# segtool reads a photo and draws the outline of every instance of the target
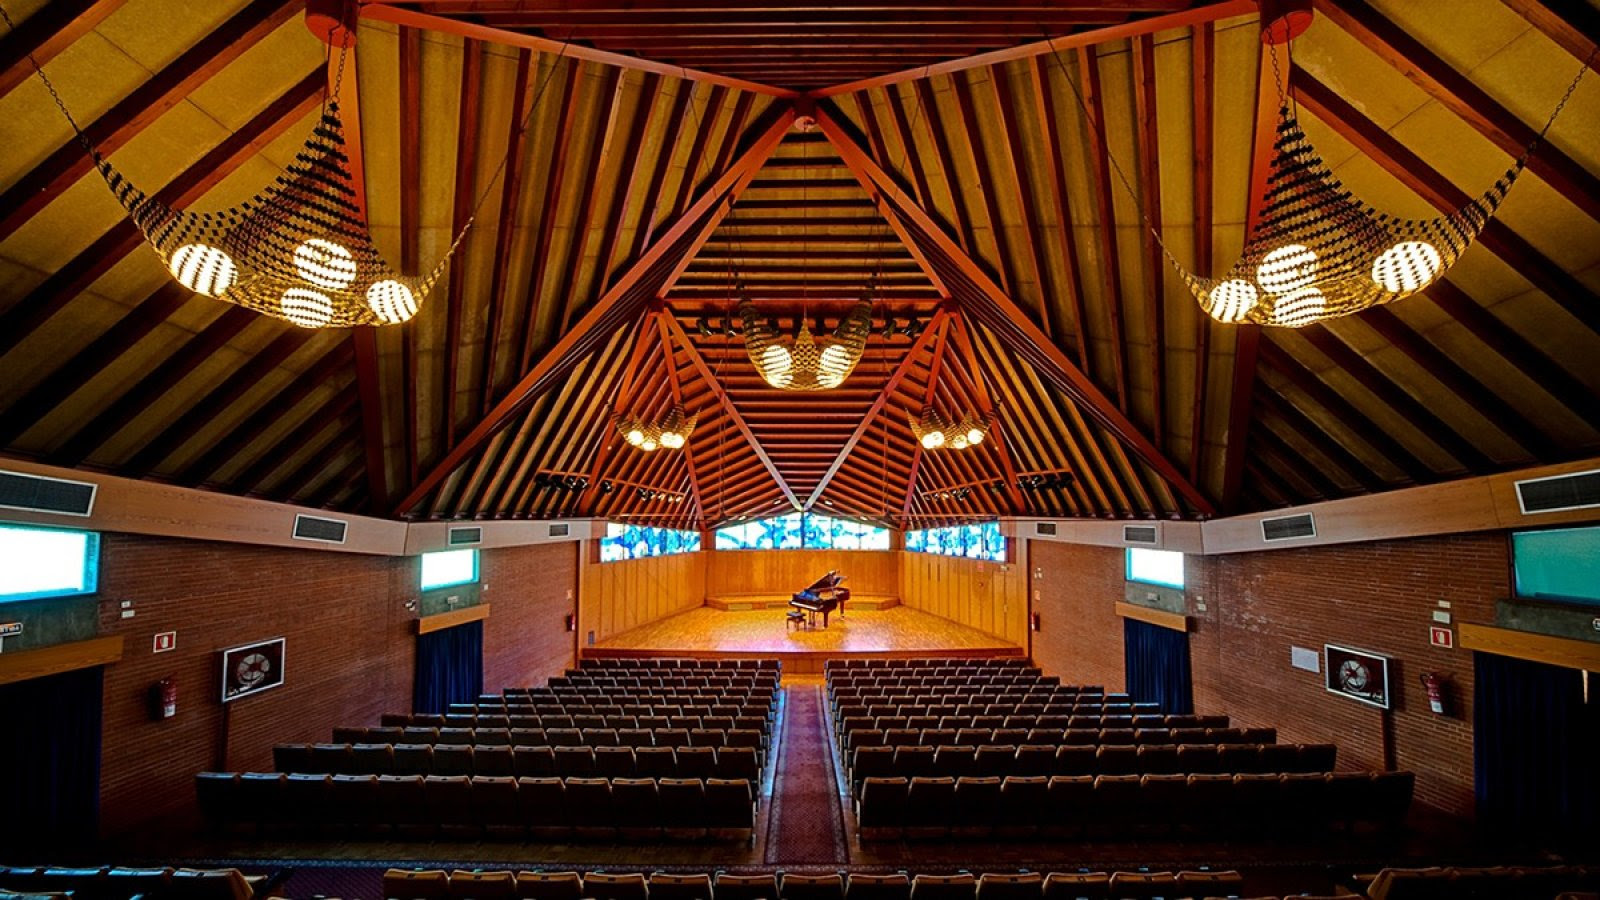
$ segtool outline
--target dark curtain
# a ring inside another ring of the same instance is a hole
[[[0,847],[50,847],[61,849],[94,841],[98,828],[100,781],[103,669],[97,666],[0,686],[0,718],[6,734],[0,740]]]
[[[1165,714],[1188,714],[1193,712],[1190,654],[1187,633],[1165,628],[1130,618],[1124,618],[1126,691],[1134,702],[1157,702]]]
[[[1598,833],[1600,826],[1600,696],[1585,703],[1582,673],[1576,670],[1477,651],[1475,658],[1474,723],[1475,777],[1478,821],[1488,829],[1540,841]]]
[[[418,636],[414,685],[413,713],[443,714],[451,703],[474,702],[482,691],[483,677],[483,624],[480,620]]]

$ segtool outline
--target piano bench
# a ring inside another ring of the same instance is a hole
[[[806,614],[798,610],[791,610],[786,613],[786,628],[791,627],[798,628],[804,626],[806,622]]]

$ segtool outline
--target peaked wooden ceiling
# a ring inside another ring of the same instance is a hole
[[[27,61],[34,55],[100,152],[170,202],[211,209],[240,201],[274,178],[309,131],[333,63],[289,0],[229,0],[194,9],[178,0],[5,0],[18,29],[0,38],[0,110],[10,138],[0,150],[0,449],[15,457],[348,511],[434,518],[596,516],[697,526],[800,508],[893,523],[933,523],[1003,515],[1197,517],[1327,499],[1594,455],[1600,444],[1600,90],[1600,77],[1586,77],[1497,219],[1454,271],[1420,297],[1301,330],[1217,326],[1201,314],[1142,223],[1153,222],[1178,258],[1206,272],[1229,266],[1252,216],[1277,92],[1252,2],[678,5],[600,0],[367,3],[341,88],[376,242],[406,272],[427,269],[471,220],[446,282],[402,328],[309,332],[178,289],[119,212]],[[1281,66],[1311,137],[1348,187],[1381,208],[1411,217],[1451,208],[1491,181],[1532,138],[1600,37],[1600,12],[1586,4],[1475,0],[1447,13],[1435,4],[1316,0],[1317,20]],[[874,331],[857,372],[836,392],[792,395],[763,386],[729,327],[743,298],[792,329],[802,315],[829,328],[863,296],[874,302]],[[679,401],[701,417],[687,452],[640,454],[616,437],[614,412],[660,412]],[[929,404],[947,413],[993,410],[992,439],[973,450],[922,452],[906,421]]]

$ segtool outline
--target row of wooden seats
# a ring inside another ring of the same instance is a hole
[[[275,746],[274,767],[279,772],[309,774],[393,775],[458,775],[546,777],[735,778],[758,779],[764,764],[757,746],[561,746],[539,745],[500,746],[381,744],[309,744]]]
[[[1364,822],[1389,827],[1403,822],[1415,786],[1412,772],[1396,773],[1242,774],[960,777],[870,777],[864,780],[855,805],[860,838],[931,837],[984,837],[989,835],[1068,834],[1116,835],[1135,831],[1189,827],[1209,832],[1278,832]]]
[[[451,709],[469,712],[480,709],[489,710],[506,707],[523,707],[547,705],[596,705],[638,703],[714,704],[735,702],[768,704],[775,701],[776,685],[745,688],[726,688],[689,685],[668,687],[660,686],[540,689],[540,693],[523,696],[499,697],[490,696],[451,705]]]
[[[853,755],[856,749],[869,746],[935,746],[946,744],[998,745],[1102,746],[1263,744],[1276,742],[1276,730],[1269,728],[1214,728],[1210,729],[1124,728],[1084,729],[1034,728],[963,728],[959,729],[937,728],[924,729],[908,728],[859,728],[848,731],[842,743],[847,756]]]
[[[675,683],[700,687],[732,688],[753,687],[778,683],[780,676],[774,671],[740,670],[679,670],[660,669],[638,674],[591,670],[569,670],[568,674],[550,677],[542,688],[547,691],[559,692],[561,688],[608,687],[627,685],[662,684],[666,685]],[[541,692],[541,688],[527,688],[505,696],[534,696]]]
[[[1091,713],[1003,712],[997,707],[995,712],[930,712],[927,707],[906,706],[890,707],[851,707],[852,712],[836,719],[836,733],[844,733],[853,728],[874,728],[883,729],[895,727],[930,728],[1092,728],[1225,728],[1230,726],[1229,717],[1222,715],[1101,712]],[[899,725],[889,720],[904,719]]]
[[[1389,868],[1359,880],[1369,900],[1547,900],[1562,893],[1600,892],[1600,866],[1567,865],[1547,867],[1508,866],[1468,867]]]
[[[246,876],[236,868],[208,869],[161,867],[58,867],[0,866],[0,894],[9,893],[60,897],[68,895],[75,900],[127,900],[136,896],[150,900],[249,900],[262,896],[283,878],[276,876]]]
[[[579,668],[600,670],[613,669],[660,669],[667,668],[690,669],[752,669],[772,671],[781,671],[781,660],[775,658],[755,659],[708,659],[689,657],[655,657],[651,658],[587,658],[580,661]]]
[[[917,691],[902,688],[842,692],[832,699],[831,708],[836,710],[847,706],[900,706],[969,707],[993,704],[1013,707],[1036,704],[1051,708],[1035,709],[1024,707],[1023,711],[1071,713],[1080,709],[1086,714],[1114,712],[1120,707],[1133,712],[1160,713],[1159,704],[1144,702],[1137,704],[1129,697],[1117,695],[1083,695],[1065,694],[1045,688],[1031,689],[1026,688],[970,690],[955,688]],[[961,714],[979,714],[982,710],[963,709]],[[954,710],[942,714],[957,714]]]
[[[637,717],[654,715],[673,716],[753,716],[770,717],[774,714],[775,702],[768,698],[741,701],[726,697],[712,699],[699,698],[692,702],[668,701],[653,697],[649,702],[622,702],[610,701],[595,703],[586,701],[578,703],[547,702],[523,705],[479,706],[468,704],[453,705],[441,719],[414,714],[406,724],[447,724],[455,717],[508,716],[627,716]]]
[[[1003,669],[1030,666],[1029,661],[1023,657],[1010,657],[975,659],[944,657],[907,657],[903,658],[852,658],[829,660],[825,663],[825,673],[864,669],[896,669],[940,667],[953,665]]]
[[[908,874],[821,874],[777,873],[756,875],[635,873],[427,870],[389,869],[384,876],[384,895],[387,900],[674,900],[1062,900],[1120,898],[1131,900],[1189,897],[1237,896],[1245,881],[1239,871],[1002,873]]]
[[[752,722],[723,718],[714,719],[711,725],[683,724],[619,728],[609,726],[488,728],[471,729],[410,727],[403,728],[335,729],[334,743],[355,743],[497,745],[684,746],[750,745],[760,748],[766,744],[766,734]],[[700,740],[690,739],[699,734]]]
[[[390,720],[399,724],[387,727],[418,727],[506,729],[511,728],[640,728],[695,727],[731,729],[736,728],[752,728],[768,733],[772,721],[762,707],[646,707],[628,707],[624,712],[591,713],[587,712],[562,712],[446,714],[440,724],[419,722],[416,717],[396,717]]]
[[[1117,746],[1094,747],[1030,745],[973,746],[969,745],[859,747],[849,767],[852,786],[857,788],[866,777],[1053,775],[1236,774],[1326,773],[1335,770],[1336,745],[1261,744],[1257,745],[1198,745],[1129,747]]]
[[[1034,693],[1090,701],[1100,698],[1108,700],[1127,699],[1123,694],[1100,691],[1085,691],[1076,686],[1060,684],[1057,676],[1011,674],[1007,675],[905,677],[829,684],[827,692],[832,699],[859,695],[868,696],[901,693],[949,694],[956,692]]]
[[[199,773],[196,782],[200,807],[213,827],[285,828],[305,832],[405,833],[532,836],[537,839],[608,838],[652,839],[666,831],[680,837],[725,836],[735,832],[753,839],[757,796],[750,779],[602,778],[328,775],[265,773]]]

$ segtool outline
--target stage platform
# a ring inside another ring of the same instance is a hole
[[[929,656],[979,658],[1023,656],[1023,649],[982,632],[902,605],[883,610],[857,610],[851,605],[846,616],[831,615],[828,628],[795,629],[787,625],[781,610],[725,611],[705,606],[636,628],[582,649],[584,658],[626,658],[672,656],[702,658],[780,658],[786,674],[820,674],[827,660],[855,658],[899,658]]]

